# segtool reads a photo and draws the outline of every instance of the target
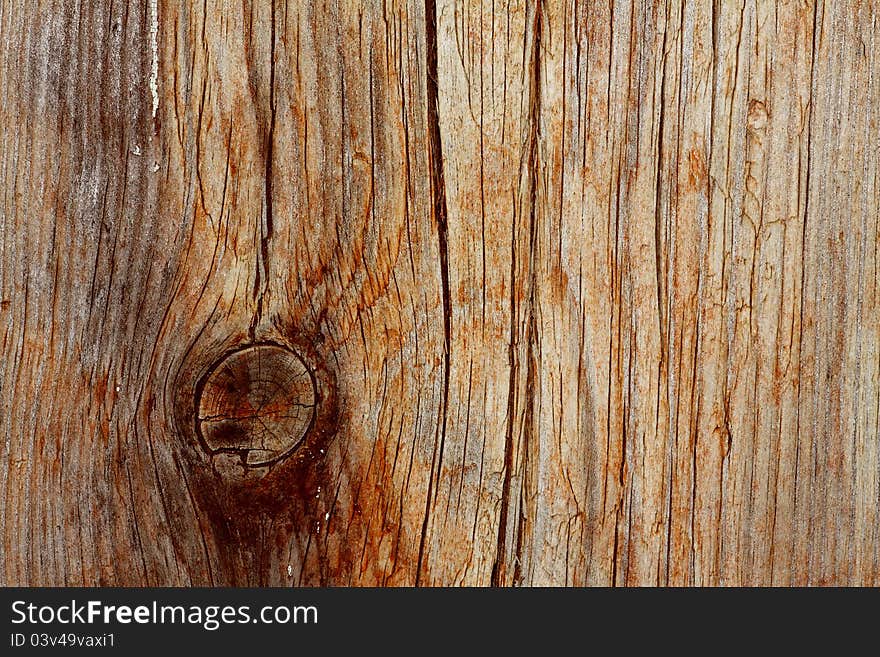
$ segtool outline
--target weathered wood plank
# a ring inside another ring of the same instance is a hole
[[[3,584],[356,584],[389,585],[877,584],[880,579],[880,270],[880,30],[877,1],[663,3],[491,0],[296,2],[28,2],[0,1],[0,320],[2,324],[0,498]],[[285,376],[263,369],[283,350],[293,350],[309,370],[279,396]],[[197,410],[234,398],[236,419],[206,437]],[[264,342],[272,348],[246,350],[205,392],[205,381],[234,350]],[[282,426],[305,436],[261,438]],[[310,411],[281,417],[299,399]]]

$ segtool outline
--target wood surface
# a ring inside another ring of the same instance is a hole
[[[880,4],[875,0],[816,1],[450,0],[0,0],[0,584],[9,585],[880,585]],[[199,409],[214,403],[205,379],[230,354],[262,344],[292,351],[306,368],[294,376],[312,415],[271,444],[271,459],[242,456],[254,445],[208,450]]]

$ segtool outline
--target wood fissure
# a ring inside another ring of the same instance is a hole
[[[432,505],[436,500],[434,493],[437,478],[442,467],[446,436],[449,395],[450,360],[452,356],[451,334],[452,330],[452,315],[449,276],[448,216],[444,175],[444,161],[440,131],[438,99],[438,72],[437,13],[436,0],[425,0],[426,93],[428,134],[427,144],[430,167],[433,218],[437,232],[443,314],[444,349],[443,354],[443,384],[440,401],[441,413],[438,442],[432,464],[416,569],[416,587],[421,583],[422,564],[424,556],[424,544]]]
[[[496,556],[492,572],[492,585],[497,586],[522,583],[522,554],[529,490],[529,445],[535,442],[535,406],[538,402],[535,388],[537,359],[535,306],[537,302],[535,274],[538,247],[537,216],[539,177],[542,166],[538,150],[541,115],[541,66],[542,0],[535,4],[533,21],[531,51],[529,64],[530,80],[528,99],[528,134],[527,154],[523,164],[528,182],[526,227],[527,235],[526,298],[522,308],[525,336],[519,338],[516,313],[511,315],[510,375],[507,418],[508,422],[505,440],[504,474]],[[524,343],[525,378],[524,399],[518,400],[515,391],[521,368],[514,346],[522,339]],[[514,234],[511,258],[511,281],[515,280],[517,267],[516,238]],[[523,411],[522,429],[518,431],[515,425],[517,414],[514,409],[521,404]],[[513,472],[516,467],[521,473],[519,490],[512,490]],[[514,546],[512,553],[507,555],[508,539]],[[514,442],[518,433],[523,444],[516,446]],[[511,307],[517,307],[516,299],[511,299]],[[517,463],[516,454],[520,455],[521,462]],[[510,501],[515,494],[515,502]]]

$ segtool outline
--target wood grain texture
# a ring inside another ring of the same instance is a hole
[[[0,0],[0,434],[0,583],[7,585],[880,585],[880,2],[737,1],[665,2],[550,0],[131,1]],[[199,394],[223,357],[263,342],[295,352],[308,369],[315,415],[289,458],[243,460],[235,449],[209,453],[200,437]]]

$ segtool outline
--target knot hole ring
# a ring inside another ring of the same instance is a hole
[[[205,449],[212,455],[223,453],[238,454],[245,466],[253,468],[270,465],[290,455],[302,441],[314,422],[318,395],[314,375],[301,357],[290,349],[274,344],[255,344],[233,351],[215,363],[202,380],[196,390],[196,429]]]

